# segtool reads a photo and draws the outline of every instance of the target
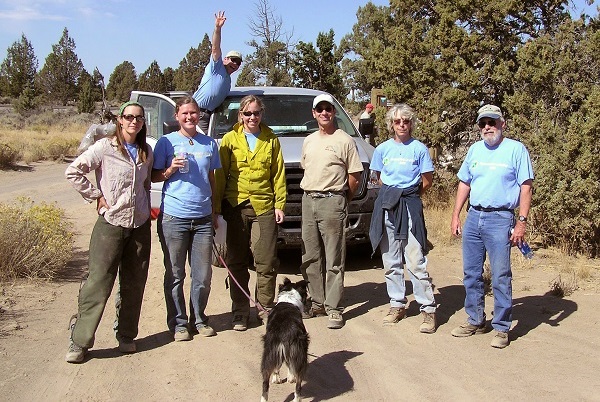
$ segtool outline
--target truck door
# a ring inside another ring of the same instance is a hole
[[[130,100],[140,103],[145,109],[147,131],[147,136],[153,137],[157,140],[165,134],[174,131],[172,128],[177,125],[175,118],[175,104],[172,99],[164,95],[150,92],[132,91]]]

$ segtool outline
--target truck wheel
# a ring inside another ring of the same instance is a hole
[[[221,256],[225,261],[227,253],[227,248],[226,244],[216,244],[213,246],[217,254]],[[217,256],[213,252],[212,265],[214,266],[224,268],[223,264]]]

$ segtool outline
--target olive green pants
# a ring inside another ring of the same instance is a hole
[[[81,347],[90,348],[94,345],[95,334],[118,273],[119,277],[119,288],[116,300],[116,319],[114,327],[117,337],[123,337],[133,339],[137,336],[143,296],[148,273],[151,243],[150,219],[140,227],[129,229],[112,225],[105,220],[103,216],[99,216],[91,235],[89,251],[89,273],[87,279],[79,291],[77,320],[72,330],[71,338],[73,342]]]

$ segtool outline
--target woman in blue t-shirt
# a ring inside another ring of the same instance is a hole
[[[164,285],[167,313],[167,324],[176,341],[191,340],[191,331],[204,336],[213,336],[217,333],[208,324],[208,318],[205,313],[211,286],[212,269],[211,262],[213,231],[214,192],[215,182],[214,170],[221,167],[216,140],[196,131],[200,110],[197,103],[192,97],[186,96],[178,100],[176,104],[175,116],[180,126],[179,130],[165,135],[158,141],[154,151],[155,156],[152,175],[152,182],[164,181],[161,206],[158,218],[158,234],[164,256],[165,271]],[[184,284],[186,258],[188,258],[191,272],[190,303],[190,313],[188,318],[183,290]]]
[[[420,327],[421,333],[434,333],[436,329],[435,313],[436,309],[431,279],[427,271],[427,240],[421,195],[431,186],[434,168],[426,146],[412,137],[416,122],[415,112],[410,106],[403,104],[392,106],[386,116],[387,129],[393,137],[379,145],[375,150],[370,168],[375,172],[382,185],[375,203],[370,229],[370,238],[374,251],[379,246],[385,271],[385,277],[388,294],[390,298],[390,309],[383,321],[384,325],[393,325],[405,317],[407,304],[404,276],[404,264],[409,274],[416,301],[421,305],[420,309],[423,322]]]

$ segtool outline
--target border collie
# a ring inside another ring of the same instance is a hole
[[[266,327],[266,333],[263,337],[264,348],[262,357],[261,368],[263,381],[261,402],[268,402],[269,383],[270,379],[274,383],[282,383],[279,371],[284,362],[288,368],[287,380],[291,383],[295,382],[294,402],[301,401],[300,393],[302,381],[308,366],[308,356],[309,336],[303,323],[302,314],[307,296],[307,281],[303,280],[293,283],[286,277],[280,286],[276,305],[269,311]]]

